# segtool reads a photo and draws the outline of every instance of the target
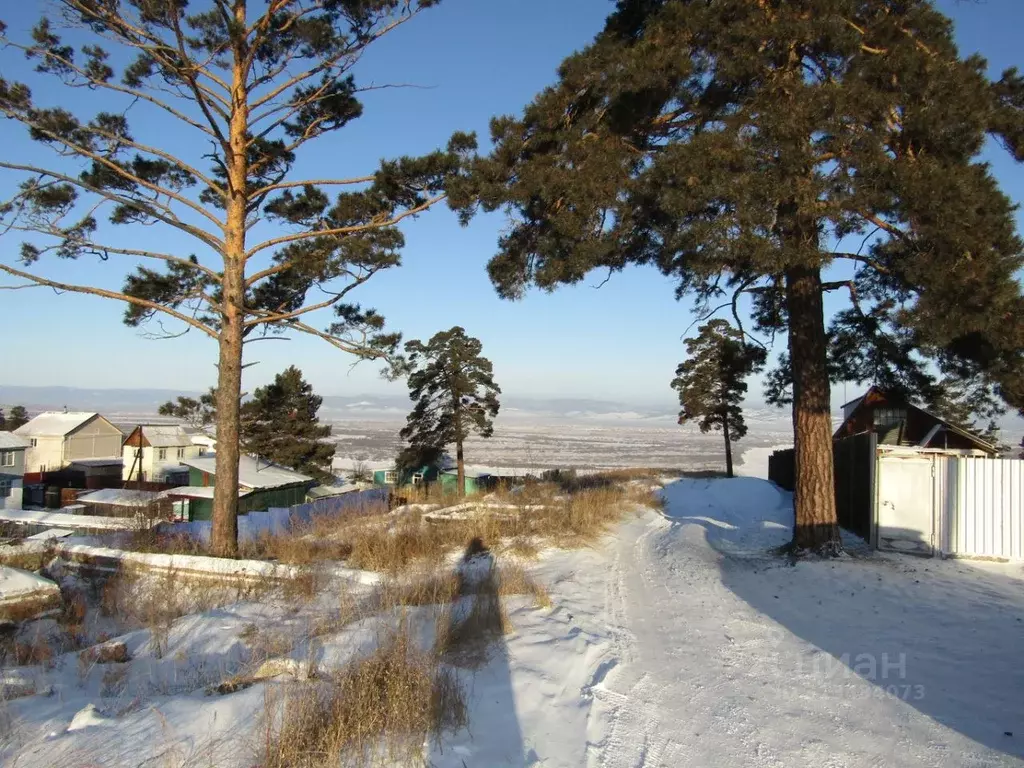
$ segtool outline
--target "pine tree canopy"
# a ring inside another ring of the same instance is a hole
[[[320,425],[317,414],[323,399],[315,394],[298,368],[291,366],[277,375],[272,383],[256,389],[253,395],[241,405],[240,443],[244,452],[309,475],[324,483],[333,478],[331,467],[335,450],[334,444],[323,441],[331,435],[330,425]],[[212,388],[197,398],[181,396],[160,406],[158,413],[179,419],[196,429],[207,431],[216,421],[217,391]]]
[[[256,389],[251,399],[244,403],[241,410],[242,424],[242,442],[247,452],[256,456],[309,475],[322,482],[332,479],[331,467],[335,451],[334,443],[324,442],[331,435],[331,426],[319,424],[318,414],[323,398],[314,394],[311,385],[304,380],[299,369],[292,366],[276,376],[271,384]]]
[[[467,336],[463,328],[457,326],[435,334],[426,344],[414,339],[405,345],[411,371],[408,379],[410,398],[416,402],[401,433],[402,438],[417,446],[440,448],[453,444],[460,444],[473,433],[488,438],[493,434],[493,419],[498,413],[500,388],[494,381],[492,363],[483,356],[480,340]]]
[[[1024,160],[1024,78],[1014,69],[993,81],[981,56],[962,56],[954,45],[952,23],[927,0],[620,0],[594,43],[562,62],[557,83],[540,93],[519,117],[497,117],[491,124],[494,151],[476,163],[470,182],[460,185],[458,201],[467,220],[478,198],[484,210],[506,209],[512,221],[487,269],[500,295],[516,299],[531,285],[547,290],[580,280],[593,269],[617,271],[633,264],[652,264],[676,281],[678,295],[692,294],[702,308],[745,291],[754,298],[756,326],[769,331],[791,329],[786,287],[808,279],[811,292],[845,291],[851,301],[829,329],[836,377],[877,381],[880,370],[895,371],[908,387],[925,391],[941,377],[984,381],[1013,406],[1024,407],[1024,303],[1016,276],[1024,261],[1011,203],[979,156],[987,137],[994,137],[1019,161]]]
[[[766,358],[766,350],[760,346],[745,343],[742,333],[722,319],[715,319],[701,326],[697,337],[686,341],[687,360],[679,365],[671,386],[678,391],[681,408],[679,416],[680,425],[696,420],[702,432],[725,431],[730,442],[741,439],[747,432],[741,405],[747,390],[746,377],[762,369]]]
[[[7,416],[5,429],[8,431],[13,431],[27,423],[30,419],[27,411],[25,407],[20,405],[16,405],[11,408],[10,412]]]

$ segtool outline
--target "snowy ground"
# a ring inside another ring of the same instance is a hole
[[[556,600],[550,616],[529,612],[512,616],[517,631],[475,683],[472,729],[450,754],[433,756],[437,766],[487,765],[602,766],[959,766],[1019,765],[1024,752],[1024,674],[1020,661],[1024,614],[1023,566],[923,560],[875,554],[791,566],[766,555],[767,547],[785,542],[789,535],[789,496],[763,481],[739,477],[734,480],[682,480],[667,487],[668,518],[647,514],[624,525],[605,550],[552,554],[538,570]]]
[[[1024,566],[927,560],[867,552],[862,545],[841,560],[789,564],[767,553],[790,536],[790,497],[763,480],[743,477],[730,480],[679,480],[665,487],[666,515],[646,511],[625,521],[598,549],[544,552],[532,571],[550,590],[554,607],[539,610],[521,599],[510,606],[513,631],[495,648],[487,665],[462,675],[469,692],[470,728],[453,735],[428,758],[436,768],[491,766],[828,766],[1018,766],[1024,754],[1024,669],[1020,662],[1024,624]],[[40,677],[41,694],[9,703],[10,715],[20,722],[20,749],[5,754],[5,766],[90,766],[183,765],[252,766],[252,753],[242,749],[265,701],[262,684],[225,696],[206,696],[205,686],[229,669],[243,649],[238,634],[247,626],[300,629],[319,610],[331,610],[329,601],[297,610],[285,603],[244,604],[178,620],[162,659],[146,656],[144,631],[128,637],[132,661],[127,692],[104,700],[102,671],[82,673],[71,663]],[[354,627],[325,642],[317,655],[342,658],[374,641],[367,628]]]

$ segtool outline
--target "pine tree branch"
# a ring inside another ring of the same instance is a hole
[[[369,175],[360,177],[354,177],[346,179],[315,179],[273,183],[260,188],[252,193],[253,197],[263,196],[271,192],[284,189],[309,186],[334,186],[351,185],[363,183],[368,183],[374,181],[376,175]]]
[[[36,286],[0,286],[0,289],[9,289],[29,287],[48,287],[64,291],[97,296],[121,301],[155,311],[164,313],[201,331],[212,338],[217,339],[218,333],[198,320],[163,304],[118,292],[94,287],[64,283],[47,279],[0,263],[0,270],[12,276],[27,280]]]
[[[49,137],[54,143],[62,145],[75,155],[89,158],[104,166],[122,178],[132,183],[148,189],[158,195],[163,195],[182,204],[203,216],[219,227],[223,227],[223,223],[204,207],[171,190],[143,179],[101,154],[73,142],[67,137],[54,133],[38,123],[3,108],[2,112],[9,117],[33,128],[41,134]],[[12,164],[0,163],[0,167],[13,167]]]
[[[360,38],[358,44],[352,47],[347,47],[333,56],[326,58],[314,67],[309,68],[281,83],[262,96],[255,99],[250,106],[250,111],[254,112],[265,105],[272,102],[285,92],[325,72],[332,71],[342,59],[358,54],[373,42],[387,34],[413,18],[421,12],[419,9],[411,11],[406,4],[406,10],[400,16],[370,35]],[[264,113],[260,116],[261,120],[276,112],[275,108]],[[258,87],[264,83],[255,82],[253,88]],[[253,119],[249,126],[255,125],[257,120]],[[287,108],[287,105],[283,105],[279,108]]]
[[[101,6],[79,0],[61,0],[62,4],[80,14],[83,20],[91,19],[114,30],[114,36],[100,32],[95,34],[118,45],[127,45],[150,55],[164,68],[172,72],[192,89],[203,112],[212,107],[226,122],[231,108],[230,101],[198,81],[192,71],[198,71],[228,94],[232,93],[230,86],[206,67],[196,65],[186,66],[168,57],[168,53],[178,53],[175,46],[128,20],[123,5],[118,9],[122,12],[115,14],[103,13]],[[182,62],[191,63],[191,57],[184,56]],[[213,100],[215,104],[208,104],[204,96]],[[211,128],[217,125],[211,120]],[[176,8],[171,14],[176,15]]]
[[[293,329],[320,338],[338,349],[362,359],[388,359],[388,353],[382,350],[378,350],[368,346],[360,346],[338,336],[319,330],[300,321],[293,320],[284,325],[289,329]],[[363,334],[364,340],[367,334]]]
[[[260,314],[258,318],[247,321],[242,325],[247,327],[263,324],[281,323],[314,311],[330,307],[342,301],[348,293],[366,282],[374,275],[382,269],[378,267],[369,270],[362,275],[358,275],[346,270],[343,274],[347,275],[352,278],[352,282],[346,285],[342,290],[337,292],[320,289],[332,297],[311,305],[304,306],[292,311],[282,312],[268,312],[263,310],[249,309],[249,314]]]
[[[189,259],[153,251],[116,247],[98,243],[90,240],[76,240],[76,244],[86,250],[94,253],[104,260],[111,254],[121,255],[158,260],[170,263],[179,264],[203,273],[212,279],[219,282],[221,276],[210,268]],[[63,233],[58,229],[51,230],[39,227],[25,226],[10,226],[9,230],[24,232],[29,232],[56,237],[62,237]],[[55,245],[42,248],[41,253],[60,247]]]
[[[146,214],[199,240],[217,252],[222,252],[224,242],[210,233],[181,221],[168,206],[155,200],[128,198],[86,183],[75,177],[38,167],[0,161],[0,168],[27,172],[63,181],[93,194],[97,194],[111,201],[122,205],[135,206],[147,206]],[[152,205],[168,213],[164,215],[147,208]]]
[[[282,244],[318,237],[328,237],[390,227],[396,225],[404,219],[422,212],[445,199],[446,195],[442,194],[428,199],[419,205],[392,216],[386,220],[323,230],[316,230],[290,234],[267,240],[247,250],[245,256],[246,260],[263,250]],[[275,271],[284,271],[279,268]]]
[[[160,108],[179,120],[205,133],[213,138],[217,138],[211,129],[178,110],[163,100],[155,97],[145,91],[109,81],[93,78],[71,60],[56,54],[51,51],[39,54],[47,59],[54,61],[71,70],[86,81],[80,82],[62,81],[68,86],[78,88],[101,88],[139,100],[146,101]],[[32,47],[4,38],[4,46],[21,50],[27,54],[33,51]]]

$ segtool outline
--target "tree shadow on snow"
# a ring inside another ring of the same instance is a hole
[[[851,534],[843,533],[848,555],[837,559],[799,562],[793,565],[769,551],[788,540],[792,521],[791,496],[765,480],[738,478],[718,481],[683,481],[666,487],[667,517],[677,524],[703,525],[708,543],[722,555],[718,563],[723,584],[755,610],[781,627],[779,638],[790,632],[815,647],[802,650],[792,642],[782,643],[763,660],[782,679],[802,685],[830,687],[826,696],[857,696],[866,690],[891,705],[894,740],[909,706],[987,748],[1024,758],[1024,666],[1020,662],[1024,641],[1024,583],[1006,572],[1013,567],[877,553]],[[853,718],[846,726],[856,730],[860,707],[853,700],[835,708]],[[870,682],[875,688],[866,689],[854,678]],[[842,685],[844,677],[854,685]]]

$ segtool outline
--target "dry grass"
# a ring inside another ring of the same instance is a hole
[[[438,663],[437,655],[416,649],[405,623],[383,641],[373,654],[357,661],[326,680],[268,689],[258,763],[264,768],[312,768],[343,765],[366,766],[389,764],[419,764],[423,759],[422,750],[426,739],[440,739],[444,733],[463,727],[467,721],[464,695],[453,672]]]
[[[102,589],[100,604],[100,613],[115,618],[127,629],[146,628],[150,630],[154,654],[159,658],[165,652],[171,627],[177,618],[192,613],[198,613],[260,596],[273,587],[273,583],[221,576],[215,578],[188,576],[173,569],[158,572],[146,571],[122,565],[121,569],[109,579]]]
[[[512,561],[499,564],[497,574],[498,594],[504,597],[514,595],[527,595],[533,598],[535,605],[542,608],[550,608],[552,604],[551,596],[545,588],[533,579],[525,569],[519,563]]]

